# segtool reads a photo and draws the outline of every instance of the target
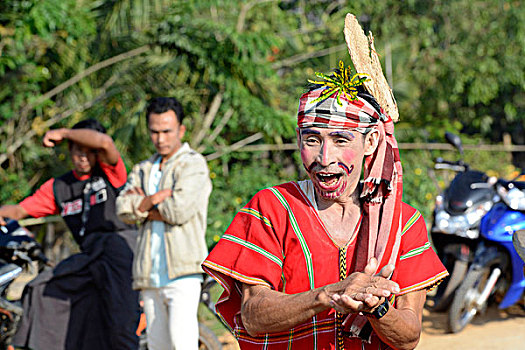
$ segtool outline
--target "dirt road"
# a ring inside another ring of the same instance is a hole
[[[521,305],[519,306],[514,306],[505,310],[498,310],[496,306],[489,307],[485,314],[477,316],[463,331],[457,334],[450,334],[446,332],[446,314],[430,312],[428,309],[424,309],[423,320],[423,330],[420,342],[416,349],[417,350],[525,350],[525,311]],[[223,335],[219,337],[224,346],[222,350],[239,350],[236,340],[227,330]],[[22,286],[27,282],[27,278],[20,280],[20,287],[15,289],[21,294]],[[19,297],[19,295],[12,295],[12,297]]]
[[[446,324],[446,314],[442,313],[431,313],[425,308],[423,318],[423,333],[419,344],[416,349],[421,350],[517,350],[521,349],[525,350],[525,312],[521,306],[516,306],[503,311],[499,310],[495,307],[489,308],[485,315],[481,315],[475,318],[473,323],[467,326],[463,331],[458,334],[450,334],[445,332]],[[239,348],[234,338],[228,333],[221,337],[225,350],[238,350]]]
[[[479,315],[461,332],[457,334],[452,334],[446,333],[446,314],[442,313],[432,313],[424,309],[423,326],[423,332],[420,343],[416,350],[467,350],[471,349],[482,350],[504,350],[525,349],[525,312],[521,306],[514,306],[505,310],[498,310],[496,306],[491,306],[484,315]]]

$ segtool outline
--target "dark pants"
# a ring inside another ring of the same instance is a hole
[[[123,233],[94,233],[87,235],[81,247],[82,253],[74,255],[63,261],[54,269],[42,273],[27,285],[23,295],[24,314],[14,340],[16,345],[37,350],[138,350],[138,338],[135,333],[138,325],[140,312],[138,300],[138,293],[131,288],[131,270],[133,255],[132,250],[135,232],[127,231]]]

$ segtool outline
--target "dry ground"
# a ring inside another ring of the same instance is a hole
[[[449,334],[445,332],[447,316],[445,313],[432,313],[424,309],[423,325],[424,329],[420,343],[417,348],[419,350],[466,350],[470,349],[493,350],[525,349],[525,312],[521,306],[514,306],[504,310],[499,310],[496,306],[488,307],[487,313],[478,316],[461,332],[457,334]]]
[[[490,306],[484,315],[479,315],[461,332],[457,334],[450,334],[446,332],[446,314],[431,312],[425,308],[423,316],[423,330],[421,341],[415,350],[469,350],[473,349],[480,350],[525,350],[525,310],[521,304],[501,311],[495,306]],[[223,344],[223,350],[238,350],[239,348],[233,336],[227,331],[218,337]],[[13,297],[17,297],[23,286],[32,276],[22,275],[12,286]]]
[[[473,323],[467,326],[463,331],[458,334],[450,334],[445,331],[446,327],[446,313],[432,313],[426,309],[424,310],[423,323],[424,328],[420,342],[416,349],[421,350],[506,350],[525,349],[525,312],[521,306],[516,306],[505,310],[499,310],[495,307],[489,308],[485,315],[481,315],[475,318]],[[225,333],[220,339],[223,342],[225,350],[238,350],[239,348],[234,338],[229,333]]]

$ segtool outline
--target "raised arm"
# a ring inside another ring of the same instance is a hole
[[[62,128],[50,130],[44,135],[43,144],[46,147],[53,147],[66,139],[83,146],[98,150],[98,160],[107,164],[114,165],[118,162],[120,155],[112,139],[109,135],[90,129],[73,129]]]

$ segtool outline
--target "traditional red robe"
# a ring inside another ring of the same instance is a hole
[[[203,264],[204,269],[219,281],[225,289],[217,304],[217,309],[224,321],[233,329],[242,349],[336,349],[336,330],[335,311],[331,309],[321,312],[308,321],[284,332],[273,333],[252,337],[245,330],[240,317],[240,283],[266,285],[274,290],[289,294],[300,293],[339,281],[339,251],[346,248],[348,274],[354,272],[356,239],[347,243],[345,247],[337,246],[323,224],[314,206],[296,182],[291,182],[258,192],[246,206],[240,210],[227,230]],[[425,223],[419,212],[403,202],[402,209],[402,239],[392,280],[399,284],[401,291],[398,296],[414,291],[432,287],[448,274],[429,244]],[[370,344],[355,337],[345,339],[345,349],[385,349],[389,348],[373,333]]]

